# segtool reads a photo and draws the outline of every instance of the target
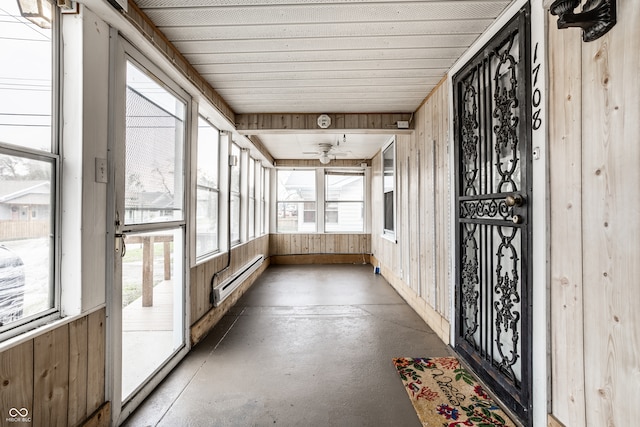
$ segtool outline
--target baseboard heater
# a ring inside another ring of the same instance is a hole
[[[214,306],[218,306],[254,272],[262,265],[264,259],[264,255],[258,255],[242,267],[235,273],[220,284],[214,288]]]

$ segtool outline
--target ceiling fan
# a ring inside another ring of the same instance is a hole
[[[320,163],[324,164],[328,164],[331,160],[330,156],[333,156],[333,160],[338,156],[346,156],[349,154],[346,152],[337,151],[336,149],[341,144],[339,139],[335,145],[328,143],[318,143],[318,151],[308,152],[303,152],[303,154],[314,155],[318,155]],[[346,138],[347,137],[343,136],[343,143],[346,142]]]

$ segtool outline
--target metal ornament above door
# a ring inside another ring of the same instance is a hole
[[[531,202],[532,198],[530,157],[531,147],[530,102],[531,97],[529,7],[526,6],[472,59],[454,76],[456,185],[456,338],[455,349],[506,405],[526,424],[530,424],[531,394],[531,273],[529,266],[532,243]]]

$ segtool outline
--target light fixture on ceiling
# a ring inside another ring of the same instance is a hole
[[[322,114],[318,116],[317,121],[317,125],[322,129],[326,129],[330,126],[332,121],[330,116],[326,114]]]
[[[328,164],[330,161],[330,159],[326,151],[323,151],[320,156],[319,159],[320,163],[324,164]]]
[[[21,15],[39,27],[47,29],[51,28],[51,25],[53,13],[53,6],[49,0],[18,0],[17,2]]]

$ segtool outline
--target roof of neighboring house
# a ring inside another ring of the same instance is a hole
[[[51,204],[51,198],[50,194],[41,193],[41,194],[33,194],[26,194],[22,196],[14,198],[3,203],[14,205],[47,205]]]
[[[32,202],[26,202],[23,198],[29,195],[33,195],[35,196],[34,200],[42,200],[41,196],[45,196],[47,200],[44,204],[50,203],[49,195],[50,193],[50,182],[46,180],[8,180],[4,181],[0,181],[0,203],[16,203],[29,204]],[[35,204],[43,204],[41,201],[32,203]],[[15,201],[22,198],[24,200]]]
[[[126,197],[125,206],[128,209],[136,208],[149,210],[150,209],[174,209],[174,202],[173,197],[171,194],[164,192],[129,192]]]

